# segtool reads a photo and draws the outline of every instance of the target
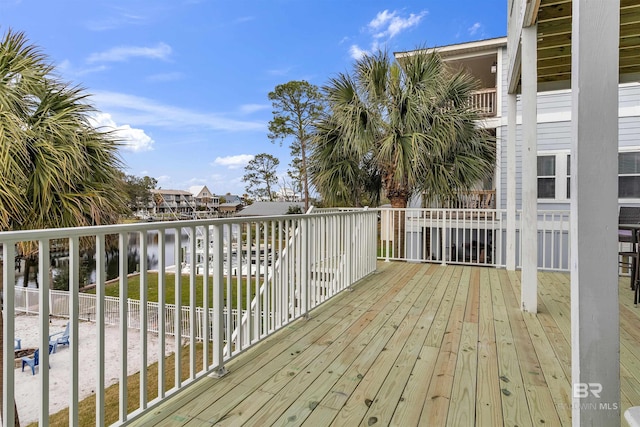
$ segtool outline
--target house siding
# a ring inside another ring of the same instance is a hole
[[[564,89],[539,93],[537,98],[538,118],[537,134],[538,152],[547,153],[562,151],[567,152],[571,151],[571,90]],[[618,143],[621,150],[626,148],[640,149],[640,83],[626,83],[619,86],[619,94],[620,116],[619,123],[619,139]],[[507,176],[507,113],[508,93],[507,89],[508,57],[506,47],[501,47],[501,80],[500,100],[502,116],[500,120],[497,143],[499,147],[497,151],[499,164],[496,170],[497,207],[506,208]],[[516,133],[516,203],[517,209],[521,209],[522,203],[522,137],[521,125],[518,123]],[[542,201],[537,204],[541,210],[566,209],[570,208],[568,201]],[[521,108],[520,95],[518,95],[518,122],[521,122]],[[625,201],[620,204],[634,204],[635,200]]]

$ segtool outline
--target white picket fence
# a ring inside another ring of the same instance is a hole
[[[159,318],[164,317],[164,333],[168,336],[175,336],[175,304],[164,304],[164,314],[160,313],[159,304],[155,302],[147,302],[147,321],[146,328],[147,332],[160,333]],[[39,300],[39,289],[35,288],[15,287],[15,311],[27,314],[38,315],[40,311]],[[50,316],[69,318],[69,300],[70,296],[68,291],[50,290],[49,295]],[[96,295],[88,293],[80,293],[78,297],[79,303],[79,320],[94,322],[96,318]],[[116,297],[104,296],[105,310],[104,323],[110,325],[120,325],[120,314],[119,309],[120,299]],[[141,307],[139,300],[127,299],[127,328],[140,330],[142,326],[140,313]],[[201,307],[196,307],[196,321],[194,333],[196,341],[201,341],[205,338],[204,326],[212,323],[213,309],[209,309],[209,315],[207,320],[205,310]],[[190,306],[181,306],[181,338],[191,338]],[[232,309],[232,316],[227,316],[227,307],[223,309],[226,330],[226,320],[231,317],[234,329],[238,316],[238,309]],[[212,335],[210,331],[208,335],[210,341]],[[243,316],[246,310],[242,310]]]

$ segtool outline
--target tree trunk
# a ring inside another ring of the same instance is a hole
[[[4,349],[4,331],[3,327],[4,321],[4,301],[2,301],[2,312],[0,312],[0,417],[4,422],[4,415],[2,402],[4,397],[4,390],[3,386],[4,382],[4,352],[1,350]],[[3,275],[4,263],[3,260],[0,264],[0,293],[4,296],[3,289],[3,282],[4,278]],[[14,398],[15,427],[20,427],[18,412],[16,403]]]
[[[401,258],[405,258],[405,225],[406,209],[408,200],[408,196],[404,195],[399,195],[390,197],[391,207],[398,210],[392,210],[393,220],[393,229],[395,237],[394,252],[395,257]]]
[[[300,147],[302,167],[302,177],[304,193],[304,199],[305,213],[309,210],[309,186],[307,170],[306,147],[306,143],[301,140],[300,143]]]

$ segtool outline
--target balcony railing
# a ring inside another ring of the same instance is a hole
[[[464,209],[495,209],[496,205],[495,190],[471,190],[463,192],[449,198],[437,198],[437,197],[430,202],[430,208],[441,208]]]
[[[495,88],[489,88],[476,91],[472,94],[472,97],[470,102],[472,107],[479,111],[482,116],[487,117],[492,117],[496,116],[497,112],[497,92]]]
[[[378,247],[379,251],[379,259],[418,262],[434,262],[444,264],[464,264],[506,267],[506,209],[404,209],[382,208],[381,213],[381,220]],[[538,212],[538,269],[554,271],[569,271],[569,211],[550,210]],[[520,267],[522,246],[521,237],[521,215],[519,211],[516,216],[516,265]]]
[[[49,315],[68,317],[71,323],[70,370],[68,377],[72,391],[67,394],[70,425],[78,425],[78,401],[83,400],[80,394],[79,321],[91,321],[96,329],[95,346],[98,370],[93,388],[96,392],[96,424],[125,424],[203,376],[224,374],[226,364],[252,346],[268,337],[375,270],[377,259],[493,266],[504,267],[506,256],[506,211],[498,209],[352,209],[316,210],[306,215],[149,223],[68,229],[55,229],[0,233],[3,260],[13,260],[24,242],[37,242],[39,263],[37,294],[13,287],[17,275],[12,262],[3,269],[4,293],[4,341],[9,344],[16,337],[15,316],[20,310],[38,314],[39,334],[37,348],[48,348]],[[150,352],[158,351],[158,397],[149,397],[143,392],[132,406],[127,390],[128,354],[126,345],[120,345],[120,387],[118,420],[105,420],[105,326],[118,324],[120,342],[128,343],[128,328],[140,329],[140,390],[148,390],[147,366]],[[538,216],[538,260],[541,269],[567,271],[569,263],[569,213],[565,211],[539,211]],[[128,299],[130,283],[127,256],[117,258],[117,298],[106,297],[106,265],[114,248],[121,254],[138,253],[139,300]],[[47,426],[49,411],[49,378],[58,367],[49,365],[50,355],[41,351],[39,389],[32,394],[40,403],[39,422]],[[12,346],[4,345],[4,408],[6,421],[12,424],[16,377]],[[63,293],[50,290],[53,256],[63,257],[68,262],[70,291]],[[79,291],[81,269],[90,251],[95,258],[95,294],[89,297]],[[170,370],[165,360],[165,337],[182,337],[182,345],[176,345],[173,354],[176,360],[187,360],[187,369],[176,363]],[[520,217],[518,213],[516,221],[517,263],[521,260]],[[165,296],[170,288],[174,290],[175,298],[169,302]],[[150,301],[150,289],[157,291],[158,301]],[[148,345],[149,337],[157,337],[158,345]],[[182,294],[188,292],[188,303],[183,303]],[[54,254],[54,247],[65,249]],[[150,279],[157,274],[157,284]]]
[[[95,355],[98,368],[94,386],[96,403],[95,425],[124,424],[203,376],[225,374],[225,364],[249,348],[268,337],[375,270],[377,211],[359,210],[353,212],[171,222],[9,232],[0,233],[3,260],[13,260],[3,269],[4,297],[4,341],[10,344],[16,337],[15,316],[18,311],[38,311],[39,337],[35,347],[48,349],[49,315],[69,316],[71,327],[69,372],[64,372],[72,390],[65,394],[69,408],[69,425],[78,425],[80,393],[80,359],[78,349],[80,320],[94,322],[96,330]],[[105,347],[105,326],[118,323],[120,347],[119,403],[118,420],[105,420]],[[17,275],[12,263],[23,242],[36,242],[38,249],[38,279],[37,304],[26,303],[27,294],[14,287]],[[119,254],[139,253],[139,301],[128,300],[130,279],[126,255],[118,257],[117,299],[106,297],[106,266],[115,246]],[[40,425],[48,425],[50,402],[49,385],[51,374],[56,375],[55,357],[42,350],[39,365],[39,389],[33,390],[33,398],[38,399],[41,410],[37,415]],[[140,329],[139,373],[141,395],[132,403],[127,390],[128,358],[128,327]],[[4,344],[4,425],[13,425],[16,376],[22,373],[14,368],[14,349]],[[52,243],[65,242],[64,262],[54,264],[68,264],[69,290],[63,297],[51,289]],[[79,290],[81,269],[92,255],[95,259],[95,295],[87,299]],[[158,398],[146,396],[150,381],[147,370],[151,353],[158,351]],[[174,360],[187,360],[187,369],[177,363],[169,371],[165,356],[165,337],[181,337],[183,345],[175,345]],[[174,289],[174,301],[165,301],[169,288]],[[151,290],[158,293],[157,303],[148,297]],[[157,346],[148,344],[152,335],[160,342]],[[188,304],[183,303],[182,293],[188,293]],[[157,270],[157,284],[150,279],[156,275],[149,270]]]

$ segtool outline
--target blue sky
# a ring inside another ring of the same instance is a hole
[[[382,47],[392,52],[505,36],[507,0],[424,0],[420,1],[336,0],[170,0],[88,0],[58,1],[0,0],[0,31],[4,34],[9,29],[21,31],[48,56],[64,80],[84,87],[100,112],[96,117],[97,124],[114,127],[127,142],[120,153],[128,174],[155,177],[163,189],[182,189],[205,184],[214,193],[244,194],[244,167],[253,155],[265,152],[280,158],[280,174],[285,175],[290,159],[288,146],[271,143],[267,136],[267,125],[273,114],[267,94],[277,85],[293,80],[305,80],[320,87],[338,73],[350,70],[355,57]]]

